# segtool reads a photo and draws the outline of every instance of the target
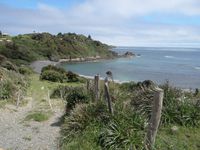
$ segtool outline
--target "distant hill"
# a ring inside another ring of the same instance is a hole
[[[8,59],[15,64],[19,65],[22,64],[28,64],[35,60],[46,59],[57,61],[57,60],[62,59],[82,57],[95,57],[97,56],[103,58],[112,58],[117,56],[116,52],[111,51],[111,46],[104,44],[99,41],[93,40],[90,35],[87,37],[83,35],[79,35],[74,33],[68,33],[64,34],[60,33],[56,35],[53,35],[49,33],[30,33],[32,34],[27,34],[15,36],[14,37],[8,36],[2,36],[1,34],[0,41],[0,54],[4,56]]]

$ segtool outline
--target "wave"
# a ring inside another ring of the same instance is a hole
[[[169,59],[182,60],[186,60],[184,61],[192,60],[189,58],[184,58],[178,57],[167,55],[163,57],[165,57],[165,58]]]
[[[174,59],[177,57],[171,56],[166,55],[165,57],[164,55],[165,58]]]
[[[195,66],[197,67],[193,67],[195,68],[193,69],[200,70],[200,66]]]

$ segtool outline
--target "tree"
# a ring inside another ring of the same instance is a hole
[[[58,36],[62,36],[62,33],[60,32],[56,35]]]
[[[0,36],[2,36],[2,31],[0,31]]]
[[[92,40],[90,39],[92,39],[90,34],[89,36],[88,34],[88,39]]]

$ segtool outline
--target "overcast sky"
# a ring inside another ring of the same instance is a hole
[[[73,32],[86,35],[90,34],[93,38],[112,45],[121,46],[161,46],[200,47],[200,0],[0,0],[0,31],[15,35],[23,33],[32,33],[33,31],[40,32],[49,32],[53,34],[60,32],[64,33],[69,32]]]

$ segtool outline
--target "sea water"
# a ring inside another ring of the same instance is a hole
[[[66,69],[66,70],[70,70],[76,73],[81,74],[87,76],[93,76],[96,74],[100,74],[101,78],[106,76],[105,72],[109,70],[113,73],[114,79],[122,82],[125,81],[134,81],[136,82],[146,80],[152,80],[158,84],[162,84],[169,80],[170,84],[177,87],[186,88],[200,88],[200,48],[169,48],[137,47],[117,47],[112,50],[116,51],[121,54],[126,53],[124,52],[130,51],[136,54],[137,56],[130,58],[121,58],[110,60],[106,60],[95,62],[88,62],[74,63],[68,64],[70,63],[64,63],[60,65]]]

